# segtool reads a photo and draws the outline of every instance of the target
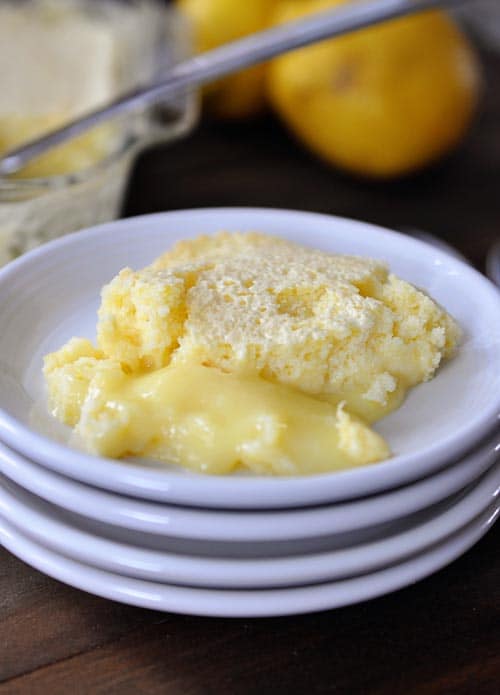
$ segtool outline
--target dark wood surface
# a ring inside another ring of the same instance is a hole
[[[500,528],[499,524],[480,543],[459,560],[426,580],[386,597],[338,610],[282,619],[230,620],[185,617],[128,607],[85,594],[46,577],[0,549],[0,695],[20,693],[164,693],[182,695],[241,693],[442,693],[490,695],[500,693]],[[482,111],[469,138],[459,152],[432,170],[398,183],[377,184],[355,181],[336,173],[301,150],[270,117],[252,125],[205,125],[184,142],[149,153],[139,161],[129,192],[126,215],[197,206],[238,205],[288,207],[346,215],[394,227],[420,227],[453,243],[481,269],[489,245],[500,237],[500,91],[494,83],[500,69],[500,56],[487,59],[489,81],[484,97]]]

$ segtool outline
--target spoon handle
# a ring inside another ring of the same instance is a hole
[[[422,11],[437,6],[455,5],[466,0],[361,0],[353,2],[266,30],[223,45],[208,52],[197,55],[173,67],[162,81],[123,94],[103,107],[93,111],[39,138],[33,140],[7,153],[0,161],[0,175],[6,175],[19,170],[30,161],[52,148],[80,135],[91,128],[107,120],[157,102],[188,87],[198,86],[289,51],[329,38],[341,35],[391,19]]]

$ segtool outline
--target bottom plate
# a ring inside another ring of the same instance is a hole
[[[498,497],[488,510],[446,541],[411,559],[383,570],[352,579],[296,588],[259,590],[223,590],[188,588],[134,579],[97,569],[69,559],[45,548],[30,540],[4,519],[0,520],[0,540],[7,549],[22,560],[44,573],[67,584],[99,596],[135,606],[184,614],[217,617],[265,617],[291,615],[335,608],[356,603],[389,593],[420,580],[447,565],[475,544],[491,527],[500,513],[500,501]]]

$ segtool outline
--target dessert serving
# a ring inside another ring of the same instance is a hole
[[[461,333],[455,321],[426,294],[393,275],[383,264],[372,259],[326,253],[261,233],[220,233],[179,242],[147,268],[137,271],[125,268],[103,289],[97,328],[97,348],[87,339],[75,338],[44,359],[50,409],[58,419],[74,428],[74,440],[91,453],[112,457],[136,456],[152,458],[207,473],[226,473],[243,468],[262,474],[303,475],[349,468],[379,461],[390,456],[389,445],[369,426],[399,406],[409,388],[433,377],[443,359],[452,357]]]

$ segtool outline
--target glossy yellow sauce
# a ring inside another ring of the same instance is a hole
[[[95,377],[77,431],[91,449],[102,455],[117,457],[133,454],[168,460],[201,472],[227,473],[242,465],[259,473],[290,475],[318,473],[365,464],[388,456],[389,452],[383,439],[360,421],[347,414],[341,407],[317,400],[288,387],[270,383],[258,377],[243,377],[225,373],[212,368],[189,364],[170,366],[142,376],[130,376],[119,370],[106,370]]]

